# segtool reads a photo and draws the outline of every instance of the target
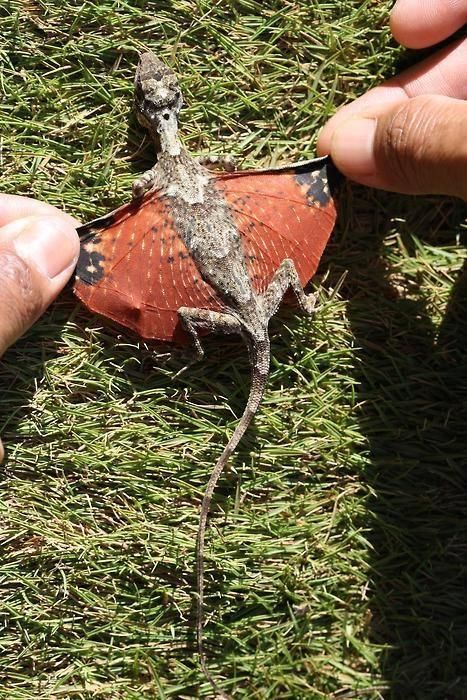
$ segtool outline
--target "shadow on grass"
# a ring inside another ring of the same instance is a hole
[[[45,369],[45,361],[57,355],[60,336],[65,314],[69,313],[69,307],[60,300],[54,304],[44,316],[32,327],[28,333],[11,347],[0,360],[0,385],[2,389],[0,399],[0,435],[5,442],[7,464],[18,443],[26,447],[30,441],[33,445],[41,436],[28,435],[20,430],[21,423],[32,413],[31,403],[35,392],[44,379]]]
[[[67,452],[78,451],[84,444],[76,430],[66,431],[59,400],[51,405],[54,428],[41,434],[41,416],[36,420],[35,394],[43,388],[50,392],[53,384],[48,382],[48,363],[68,351],[63,342],[63,326],[75,312],[84,325],[93,321],[85,310],[79,310],[68,290],[27,335],[10,350],[3,360],[0,373],[6,388],[0,403],[0,425],[7,448],[7,461],[0,478],[7,486],[9,479],[46,484],[61,476],[73,492],[72,520],[84,525],[81,496],[89,501],[100,523],[100,537],[122,524],[115,519],[115,482],[119,482],[122,498],[140,503],[134,517],[149,512],[148,519],[153,519],[151,498],[144,499],[137,486],[131,484],[132,474],[139,475],[143,469],[148,484],[152,480],[168,493],[171,504],[155,523],[162,530],[175,529],[184,506],[196,523],[199,498],[195,486],[203,489],[209,474],[196,474],[196,467],[183,455],[182,442],[176,452],[181,465],[173,470],[160,468],[161,459],[147,452],[146,439],[138,438],[140,457],[136,463],[134,453],[126,459],[122,451],[114,454],[111,442],[91,468],[85,452],[83,461],[70,458]],[[165,629],[175,624],[181,631],[191,653],[195,647],[193,625],[180,620],[178,608],[171,601],[181,587],[191,595],[196,587],[193,568],[194,538],[185,560],[184,554],[167,563],[148,556],[146,539],[155,535],[146,533],[137,537],[128,536],[123,549],[120,545],[112,554],[112,586],[118,582],[106,609],[110,625],[103,629],[86,602],[86,595],[108,597],[109,577],[83,574],[81,564],[70,555],[67,568],[68,579],[75,590],[74,598],[56,603],[55,614],[64,618],[77,613],[84,616],[89,637],[108,649],[110,666],[114,647],[113,634],[122,616],[132,624],[123,634],[128,644],[158,645]],[[108,369],[118,397],[145,396],[163,386],[167,389],[167,404],[187,404],[186,424],[193,420],[192,410],[201,412],[219,403],[218,396],[231,396],[230,406],[237,416],[244,410],[249,373],[246,352],[241,340],[237,343],[213,337],[205,341],[207,365],[201,363],[175,381],[172,375],[182,367],[186,358],[176,351],[169,359],[166,373],[159,371],[151,349],[140,348],[139,358],[130,338],[122,342],[116,331],[96,332],[97,363],[88,358],[89,364]],[[22,576],[35,577],[39,565],[42,579],[41,594],[53,600],[60,585],[55,552],[41,555],[39,541],[35,555],[21,560]],[[93,403],[106,388],[106,382],[96,374],[88,374],[73,367],[83,380],[60,385],[69,411]],[[214,500],[213,509],[233,508],[236,479],[231,473],[222,479]],[[47,650],[65,645],[74,634],[59,626],[44,645]],[[106,433],[106,419],[113,412],[111,395],[95,419],[99,435]],[[4,546],[4,554],[12,553],[34,539],[22,533]],[[232,463],[246,458],[255,441],[253,429]],[[216,563],[210,564],[215,580],[214,590],[223,592],[223,576]],[[224,445],[215,433],[209,448],[213,463]],[[168,665],[177,654],[186,661],[187,651],[184,643],[179,649],[166,652]],[[235,417],[222,409],[212,421],[223,425]],[[15,669],[33,675],[28,656]],[[222,516],[216,513],[216,526],[208,535],[209,539],[218,537],[217,528],[222,527]],[[138,611],[130,614],[127,608],[129,598],[138,600]],[[67,655],[60,653],[54,660],[55,667],[67,664]],[[187,483],[194,482],[193,489],[181,490],[174,478]],[[81,348],[79,365],[88,348],[84,343]],[[130,674],[136,674],[136,666],[128,661]],[[180,416],[179,432],[183,434],[184,420]],[[16,449],[21,447],[21,460],[16,459]],[[40,667],[43,672],[49,669],[45,660]],[[54,458],[46,459],[50,448]],[[73,372],[68,366],[63,375]],[[89,351],[93,344],[89,333]],[[148,412],[147,421],[154,421]],[[70,497],[64,492],[64,501]]]
[[[454,244],[462,213],[457,203],[404,199],[382,194],[361,193],[370,198],[365,225],[350,232],[341,243],[338,256],[349,270],[347,281],[349,296],[348,314],[356,344],[361,429],[369,444],[368,466],[364,476],[373,494],[368,503],[370,540],[372,547],[370,591],[373,641],[384,646],[382,672],[388,686],[386,700],[430,699],[457,700],[467,697],[467,521],[467,277],[465,269],[455,285],[441,327],[436,328],[416,272],[410,277],[411,239],[405,240],[409,277],[401,282],[402,294],[396,280],[407,273],[380,264],[389,257],[380,249],[389,225],[387,212],[399,214],[414,235],[436,247],[436,241]]]
[[[403,280],[404,293],[397,291],[398,274],[407,275],[380,263],[389,257],[380,250],[388,230],[388,211],[409,219],[408,229],[433,244],[454,242],[459,212],[448,203],[428,214],[425,203],[365,193],[370,199],[359,208],[359,221],[353,222],[351,213],[340,218],[349,222],[349,232],[341,235],[327,255],[339,275],[339,266],[348,269],[349,317],[356,343],[361,428],[369,443],[369,459],[365,477],[374,495],[368,504],[370,537],[373,550],[369,591],[373,641],[388,646],[383,658],[383,674],[388,684],[387,699],[458,700],[466,696],[467,610],[465,557],[467,550],[466,514],[467,448],[467,363],[465,341],[467,334],[467,274],[459,276],[440,327],[435,327],[416,274]],[[43,363],[55,355],[61,328],[59,319],[67,320],[70,307],[67,300],[57,306],[5,357],[6,389],[0,409],[9,442],[42,440],[41,435],[26,436],[18,431],[30,406],[33,393],[44,374]],[[179,384],[194,393],[204,392],[206,405],[217,401],[209,392],[231,397],[230,405],[238,416],[244,408],[248,370],[243,345],[229,340],[221,343],[216,358],[216,337],[206,342],[209,365],[201,365]],[[193,590],[192,572],[184,568],[158,568],[158,583],[176,586],[182,578],[187,589]],[[146,380],[152,368],[149,361],[125,376],[137,393],[168,379]],[[229,375],[227,366],[213,378],[205,372],[222,361],[223,348],[229,346],[229,365],[236,366],[245,383],[232,389],[238,374]],[[231,502],[236,480],[225,478],[216,495],[216,505]],[[224,596],[225,587],[217,567],[211,562],[213,580],[207,582],[208,593]],[[129,350],[109,344],[105,351],[120,368],[128,358]],[[248,462],[248,453],[256,438],[253,425],[234,460]],[[276,341],[274,352],[283,364],[288,348]],[[406,237],[407,260],[416,252],[410,238]],[[129,585],[144,589],[144,583],[129,575]],[[215,439],[212,444],[213,458],[218,455],[222,446]],[[105,486],[100,474],[96,476],[96,494]],[[213,528],[208,537],[217,538],[217,530]],[[225,423],[225,412],[220,412],[219,422]],[[176,614],[169,607],[167,619]],[[89,480],[81,487],[89,489]],[[222,652],[216,656],[223,663]]]

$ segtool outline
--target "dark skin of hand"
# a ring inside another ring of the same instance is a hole
[[[409,194],[447,194],[467,199],[467,81],[464,74],[467,61],[467,38],[449,45],[428,59],[377,87],[338,111],[323,128],[318,141],[318,155],[330,154],[341,171],[350,178],[362,184]],[[4,272],[0,292],[0,355],[35,322],[66,284],[76,264],[79,246],[75,219],[49,205],[13,195],[0,195],[0,268]],[[397,0],[391,14],[390,27],[396,40],[411,48],[427,47],[447,38],[467,22],[467,0]],[[0,462],[3,457],[3,448],[0,441]]]
[[[452,43],[426,60],[371,90],[350,104],[343,107],[330,119],[321,132],[318,143],[319,154],[329,153],[340,170],[351,179],[365,185],[408,194],[445,194],[467,199],[467,83],[464,69],[467,64],[467,38]],[[398,0],[391,13],[390,26],[396,40],[409,48],[424,48],[446,39],[467,22],[467,0]]]
[[[76,231],[77,222],[71,217],[49,205],[30,199],[13,195],[0,195],[0,268],[2,272],[2,282],[0,286],[0,355],[37,320],[65,285],[73,272],[79,250],[79,240]],[[3,458],[3,448],[0,441],[0,463]]]

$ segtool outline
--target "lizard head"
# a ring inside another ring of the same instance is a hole
[[[150,52],[141,54],[135,77],[135,93],[134,101],[136,114],[139,122],[154,135],[163,132],[177,130],[177,116],[183,104],[183,97],[175,75],[170,68]]]

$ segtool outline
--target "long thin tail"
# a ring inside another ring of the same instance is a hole
[[[268,337],[263,341],[253,342],[250,351],[250,357],[252,369],[251,387],[247,403],[243,414],[235,430],[214,467],[204,493],[201,509],[200,519],[197,537],[197,627],[197,640],[201,669],[220,699],[229,697],[221,692],[207,667],[203,644],[204,610],[204,556],[206,527],[213,494],[220,476],[227,462],[245,433],[261,402],[269,374],[270,352],[270,345]]]

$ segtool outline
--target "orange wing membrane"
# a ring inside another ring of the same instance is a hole
[[[125,205],[111,213],[80,228],[81,250],[76,272],[74,290],[79,299],[91,310],[113,320],[137,333],[141,338],[177,342],[181,344],[188,342],[187,335],[180,325],[178,309],[183,306],[219,310],[222,306],[213,288],[205,283],[185,245],[174,226],[170,208],[170,200],[150,194],[139,205],[132,203]]]
[[[142,338],[187,343],[187,335],[180,323],[178,308],[185,307],[222,311],[226,306],[218,291],[205,281],[174,223],[171,197],[151,191],[142,201],[129,203],[111,213],[80,228],[81,248],[74,289],[81,301],[91,310],[109,318],[134,331]],[[338,173],[326,157],[282,168],[210,175],[212,183],[224,198],[239,234],[251,283],[257,293],[265,292],[274,274],[285,258],[293,260],[303,287],[312,278],[333,228],[336,216],[334,195]]]
[[[335,196],[338,179],[338,173],[327,157],[284,168],[221,174],[217,180],[217,187],[222,190],[231,210],[243,242],[246,262],[254,289],[259,293],[265,292],[274,274],[284,259],[288,258],[293,261],[304,288],[315,273],[323,252],[334,226],[336,215]]]

